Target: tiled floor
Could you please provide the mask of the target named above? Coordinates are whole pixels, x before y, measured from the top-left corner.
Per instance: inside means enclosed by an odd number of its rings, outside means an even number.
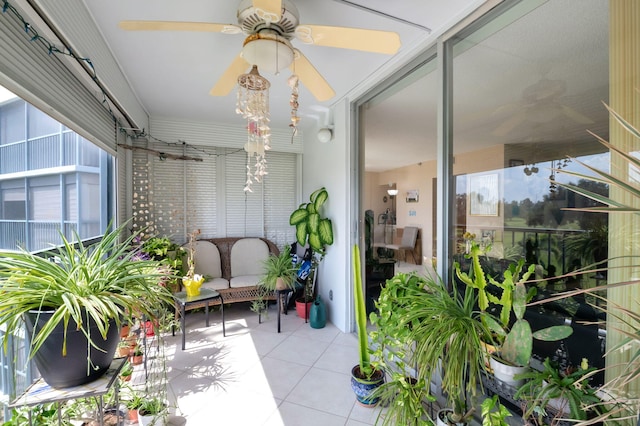
[[[192,426],[217,424],[251,426],[291,426],[374,425],[380,409],[365,408],[357,404],[350,386],[350,370],[357,362],[357,340],[355,334],[344,334],[329,322],[324,328],[314,329],[293,311],[281,316],[281,333],[277,333],[277,313],[275,305],[270,306],[268,317],[259,324],[257,314],[250,311],[248,303],[227,305],[225,309],[226,337],[223,337],[219,309],[210,313],[210,327],[205,327],[204,312],[189,312],[186,317],[186,350],[181,350],[181,333],[165,336],[165,369],[168,380],[168,397],[177,415],[186,419],[186,424]],[[416,269],[416,265],[401,264],[395,269],[405,271]]]
[[[205,327],[204,312],[187,313],[187,343],[185,351],[181,351],[181,334],[166,337],[166,369],[169,381],[168,398],[175,403],[176,414],[186,418],[188,425],[228,424],[233,425],[322,425],[374,425],[378,410],[365,408],[357,404],[350,386],[350,370],[357,362],[357,341],[354,334],[344,334],[329,322],[323,329],[313,329],[292,311],[282,317],[281,333],[277,334],[277,312],[274,305],[270,308],[268,317],[259,325],[257,315],[250,311],[248,304],[233,304],[225,309],[227,337],[223,337],[219,311],[211,312],[210,327]]]

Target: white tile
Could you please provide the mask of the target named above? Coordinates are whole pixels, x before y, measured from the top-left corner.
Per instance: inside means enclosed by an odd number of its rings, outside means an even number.
[[[373,407],[366,407],[356,402],[354,397],[354,403],[353,408],[348,418],[353,421],[360,422],[354,424],[361,424],[374,425],[380,413],[383,408],[379,406]]]
[[[345,374],[350,374],[351,369],[358,363],[358,352],[356,347],[347,346],[336,344],[331,344],[325,352],[319,358],[314,365],[314,367]]]
[[[322,328],[317,329],[313,328],[307,322],[304,327],[299,327],[292,335],[299,337],[306,338],[328,342],[334,341],[337,336],[341,333],[337,327],[330,323],[328,323]]]
[[[355,400],[355,396],[350,387],[350,375],[337,373],[316,368],[312,368],[302,379],[285,401],[301,405],[323,411],[343,417],[347,417],[351,411]]]
[[[358,342],[357,335],[354,333],[339,333],[333,341],[332,343],[337,344],[353,347],[357,349],[358,347]]]
[[[262,358],[261,362],[254,366],[243,375],[240,379],[240,385],[261,394],[271,396],[280,399],[285,399],[308,371],[311,367],[267,357]]]
[[[307,339],[294,336],[289,336],[280,344],[269,353],[270,357],[305,365],[312,366],[327,348],[329,343],[320,341]]]
[[[308,426],[344,426],[346,418],[323,412],[295,404],[289,403],[285,401],[279,406],[277,411],[268,419],[264,426],[297,426],[301,425]]]

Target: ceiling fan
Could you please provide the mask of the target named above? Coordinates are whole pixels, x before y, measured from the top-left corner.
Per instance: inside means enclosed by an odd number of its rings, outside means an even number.
[[[227,96],[236,85],[238,76],[245,73],[251,67],[257,65],[260,70],[275,73],[288,66],[293,71],[319,102],[333,97],[336,93],[299,49],[292,47],[291,40],[295,38],[304,43],[386,54],[395,54],[400,46],[400,39],[398,34],[394,32],[355,28],[300,24],[298,10],[291,0],[242,0],[238,7],[237,18],[238,24],[225,24],[201,22],[155,21],[127,20],[120,22],[119,27],[125,30],[144,31],[186,31],[219,32],[225,34],[246,34],[246,38],[241,52],[237,55],[210,92],[214,96]]]
[[[563,80],[552,80],[545,77],[537,82],[525,88],[522,93],[522,101],[514,105],[508,105],[497,109],[494,114],[515,108],[515,113],[496,128],[492,133],[497,136],[504,136],[508,134],[521,124],[525,122],[540,123],[546,123],[559,117],[564,116],[579,124],[592,124],[594,121],[570,107],[561,103],[560,99],[566,91],[566,82]]]

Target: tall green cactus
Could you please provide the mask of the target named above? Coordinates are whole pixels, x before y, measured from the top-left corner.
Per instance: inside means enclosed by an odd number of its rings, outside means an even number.
[[[480,262],[480,257],[484,252],[476,243],[472,243],[469,255],[472,262],[472,274],[461,272],[459,264],[455,264],[456,274],[460,280],[478,291],[478,304],[481,311],[481,318],[498,338],[500,356],[504,361],[519,366],[528,366],[532,353],[533,339],[548,341],[556,341],[568,337],[572,332],[572,328],[566,325],[549,327],[532,333],[530,325],[524,317],[526,306],[533,296],[535,291],[527,291],[525,283],[534,272],[535,265],[530,265],[527,271],[520,277],[524,264],[523,258],[516,264],[511,264],[503,274],[504,280],[500,282],[489,276],[485,275]],[[486,291],[487,281],[502,290],[500,298]],[[486,311],[490,303],[501,307],[497,317]],[[513,311],[516,321],[510,326],[510,315]]]
[[[361,270],[360,253],[357,243],[353,248],[354,292],[354,297],[356,324],[358,336],[359,348],[359,364],[361,373],[367,377],[372,376],[373,370],[370,362],[370,358],[368,342],[366,304],[365,304]]]

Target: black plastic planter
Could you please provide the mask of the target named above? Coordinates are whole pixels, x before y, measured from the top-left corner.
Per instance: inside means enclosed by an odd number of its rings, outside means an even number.
[[[116,326],[115,320],[111,320],[107,334],[107,340],[103,339],[94,321],[90,318],[89,323],[90,335],[94,345],[101,349],[98,349],[91,345],[83,332],[77,330],[77,323],[70,318],[66,338],[67,355],[63,356],[63,344],[64,330],[62,321],[56,327],[34,356],[35,364],[45,382],[55,388],[65,388],[80,385],[96,380],[106,372],[112,362],[119,340],[119,330]],[[30,311],[25,317],[26,329],[29,337],[33,336],[35,325],[36,333],[48,321],[54,311]]]

